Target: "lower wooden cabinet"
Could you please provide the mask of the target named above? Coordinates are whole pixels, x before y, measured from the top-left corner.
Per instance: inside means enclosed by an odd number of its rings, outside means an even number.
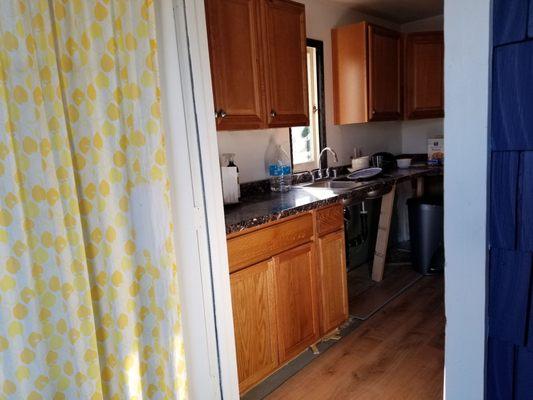
[[[327,333],[336,328],[347,320],[348,315],[347,279],[344,230],[334,232],[318,239],[319,267],[320,272],[319,276],[321,295],[321,333]]]
[[[230,276],[240,393],[245,392],[284,364],[300,354],[309,346],[319,341],[322,335],[329,333],[347,320],[347,293],[342,206],[338,204],[310,213],[306,213],[256,229],[234,235],[228,238]],[[242,255],[247,249],[251,249],[251,255]],[[282,245],[273,238],[279,238]]]
[[[277,314],[278,345],[280,362],[285,362],[296,356],[319,339],[319,324],[317,311],[316,269],[314,255],[314,244],[308,244],[286,252],[274,257],[273,261],[275,273]]]
[[[263,262],[237,272],[230,275],[233,309],[234,324],[239,382],[239,388],[242,393],[273,371],[278,365],[278,357],[276,319],[276,306],[274,296],[274,271],[269,262]]]

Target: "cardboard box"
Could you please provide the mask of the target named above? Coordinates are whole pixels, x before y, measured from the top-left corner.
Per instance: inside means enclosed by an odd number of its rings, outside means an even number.
[[[427,142],[428,156],[428,164],[437,165],[442,165],[444,162],[444,138],[429,138]]]

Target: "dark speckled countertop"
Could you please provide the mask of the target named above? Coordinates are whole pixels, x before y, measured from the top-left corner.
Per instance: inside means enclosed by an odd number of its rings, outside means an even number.
[[[379,179],[363,182],[359,182],[359,186],[346,192],[338,193],[328,190],[319,190],[293,189],[286,193],[265,193],[249,196],[239,204],[225,206],[226,234],[237,232],[302,212],[318,208],[347,199],[358,201],[365,200],[368,192],[378,189],[382,189],[386,192],[395,183],[400,182],[422,176],[442,174],[442,167],[425,167],[412,167],[408,169],[399,169],[382,175]]]

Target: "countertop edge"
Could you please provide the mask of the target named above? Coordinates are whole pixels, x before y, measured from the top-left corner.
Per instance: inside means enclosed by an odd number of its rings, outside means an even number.
[[[255,216],[252,218],[248,218],[233,224],[226,224],[226,235],[233,235],[244,231],[248,229],[260,226],[268,223],[277,221],[296,214],[310,211],[340,202],[341,200],[362,201],[367,197],[366,194],[372,190],[385,188],[385,192],[387,192],[386,185],[392,186],[396,184],[423,176],[438,175],[442,174],[442,167],[430,167],[426,168],[422,168],[418,171],[414,168],[409,175],[397,177],[385,177],[375,181],[370,181],[367,186],[362,187],[343,193],[339,193],[327,198],[314,201],[298,206],[279,211],[277,211],[264,215]]]

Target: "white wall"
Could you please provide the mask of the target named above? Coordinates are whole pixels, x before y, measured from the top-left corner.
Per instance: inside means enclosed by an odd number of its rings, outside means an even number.
[[[413,32],[427,31],[436,30],[442,30],[444,26],[444,15],[440,15],[428,18],[407,23],[401,25],[401,31],[406,33]]]
[[[218,139],[219,155],[226,153],[236,153],[236,163],[239,168],[239,174],[240,182],[243,183],[265,179],[267,175],[265,164],[265,154],[270,142],[281,145],[288,155],[290,151],[288,128],[282,128],[280,129],[256,130],[249,131],[219,132]]]
[[[445,192],[445,246],[446,250],[445,301],[447,323],[446,328],[445,361],[445,391],[447,399],[484,399],[485,309],[487,247],[486,237],[488,138],[488,125],[490,58],[490,32],[491,2],[484,0],[445,0],[445,37],[446,47],[445,75],[446,111],[445,126],[446,135]]]
[[[444,137],[444,118],[437,118],[435,119],[427,119],[407,121],[403,121],[401,129],[402,135],[402,153],[414,154],[427,152],[427,138]]]

